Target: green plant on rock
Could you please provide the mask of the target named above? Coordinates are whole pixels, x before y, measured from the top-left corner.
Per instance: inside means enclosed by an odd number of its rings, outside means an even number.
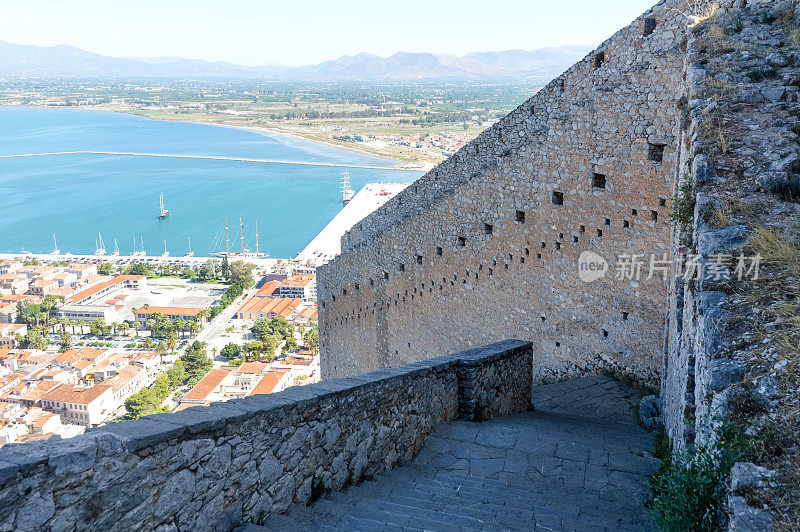
[[[671,216],[674,222],[684,225],[688,225],[693,218],[696,200],[697,187],[696,182],[692,179],[688,179],[680,186],[678,192],[673,199],[673,203]]]
[[[722,426],[718,442],[710,446],[691,449],[675,455],[670,452],[665,458],[662,466],[652,479],[653,496],[652,509],[658,529],[667,532],[690,531],[718,531],[720,517],[724,512],[727,500],[726,493],[726,483],[734,463],[740,459],[744,445],[743,437],[734,431],[730,423],[725,422]],[[662,452],[666,451],[663,441],[660,447]]]

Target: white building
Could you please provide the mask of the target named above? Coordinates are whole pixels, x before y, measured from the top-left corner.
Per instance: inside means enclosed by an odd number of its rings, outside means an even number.
[[[42,398],[42,408],[61,415],[61,423],[80,425],[89,427],[99,425],[115,410],[115,404],[113,390],[113,386],[100,384],[89,388],[67,385],[58,386]]]

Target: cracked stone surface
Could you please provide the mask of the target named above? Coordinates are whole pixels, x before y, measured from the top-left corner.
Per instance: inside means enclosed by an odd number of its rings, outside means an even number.
[[[269,530],[427,530],[439,531],[502,530],[647,530],[651,522],[644,505],[649,489],[648,478],[661,463],[651,455],[653,437],[635,421],[635,399],[627,388],[611,378],[599,376],[534,387],[534,411],[490,420],[482,423],[456,422],[438,425],[413,463],[317,501],[311,507],[295,507],[286,515],[270,515],[263,524]],[[258,531],[264,528],[249,524],[247,530]]]

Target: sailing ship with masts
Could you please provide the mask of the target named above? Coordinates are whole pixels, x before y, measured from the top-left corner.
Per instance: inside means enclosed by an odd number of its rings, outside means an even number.
[[[157,218],[162,219],[166,218],[169,214],[169,210],[165,208],[164,201],[163,192],[161,192],[159,200],[160,204],[159,209],[159,214]]]
[[[54,241],[54,248],[50,251],[50,255],[60,255],[61,253],[60,249],[58,247],[56,239],[56,235],[54,233],[53,237]]]
[[[245,247],[245,233],[243,217],[240,217],[240,236],[241,246],[239,251],[231,251],[230,242],[230,235],[228,221],[227,217],[225,223],[225,251],[214,251],[213,255],[220,257],[237,258],[265,258],[269,256],[267,253],[260,252],[259,246],[258,223],[255,224],[255,252]],[[212,249],[217,245],[221,243],[220,232],[212,245]]]
[[[102,238],[102,234],[98,233],[99,240],[99,244],[97,240],[96,243],[96,250],[94,254],[98,256],[106,255],[106,251]]]

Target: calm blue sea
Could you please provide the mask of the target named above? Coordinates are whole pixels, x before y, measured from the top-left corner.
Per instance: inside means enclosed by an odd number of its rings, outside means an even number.
[[[291,257],[300,251],[341,210],[341,168],[275,165],[261,163],[100,155],[58,155],[26,158],[0,158],[0,252],[50,252],[55,233],[60,250],[77,254],[94,253],[97,235],[101,232],[107,251],[112,251],[116,237],[122,255],[133,251],[133,238],[142,239],[149,255],[160,255],[166,246],[172,257],[186,253],[189,236],[196,255],[207,255],[221,232],[223,249],[225,217],[230,221],[232,242],[239,237],[238,217],[244,218],[246,246],[255,250],[254,228],[258,221],[260,249],[275,257]],[[327,162],[388,167],[396,163],[299,139],[217,126],[160,121],[109,112],[11,107],[0,107],[0,155],[72,151],[97,151],[224,156],[309,162]],[[350,169],[351,180],[356,191],[367,182],[411,182],[421,173],[357,169]],[[163,192],[170,215],[166,220],[157,220],[159,194]]]

